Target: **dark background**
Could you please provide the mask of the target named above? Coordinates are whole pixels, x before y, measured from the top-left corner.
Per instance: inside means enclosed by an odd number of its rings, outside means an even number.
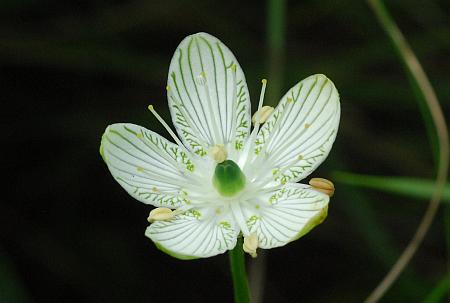
[[[2,144],[1,161],[3,180],[0,207],[0,302],[175,302],[232,302],[232,288],[226,254],[207,259],[180,261],[162,253],[144,235],[149,207],[133,200],[111,177],[98,152],[101,135],[108,124],[131,121],[168,136],[146,108],[149,103],[155,104],[162,116],[169,120],[165,89],[168,66],[175,48],[185,36],[204,30],[218,37],[234,52],[245,72],[254,107],[256,103],[262,77],[269,80],[266,41],[266,4],[259,1],[144,1],[2,0],[0,4],[0,68]],[[357,1],[311,1],[288,1],[283,92],[310,74],[324,73],[333,80],[341,95],[342,112],[340,131],[330,157],[312,176],[330,177],[336,169],[376,175],[399,175],[432,178],[434,173],[432,156],[422,117],[405,75],[391,45],[365,2]],[[329,216],[322,225],[300,240],[267,253],[267,274],[264,286],[265,302],[361,302],[383,277],[412,235],[426,206],[426,200],[416,200],[337,184],[337,191],[331,202]],[[388,6],[426,69],[449,120],[450,100],[450,1],[396,1],[388,1]],[[440,212],[424,244],[410,266],[381,302],[420,302],[446,272],[447,256],[443,219]]]

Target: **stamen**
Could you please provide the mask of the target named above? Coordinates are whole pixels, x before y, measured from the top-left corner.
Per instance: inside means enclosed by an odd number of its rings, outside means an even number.
[[[335,189],[334,184],[330,181],[326,179],[322,178],[312,178],[309,182],[310,185],[316,190],[326,194],[330,197],[334,195]]]
[[[263,106],[259,111],[255,112],[255,113],[252,118],[252,121],[255,125],[257,117],[258,115],[259,117],[259,121],[261,124],[266,122],[267,120],[274,110],[274,108],[270,106]]]
[[[156,208],[151,211],[147,219],[149,223],[152,223],[156,221],[163,221],[172,219],[174,217],[174,213],[171,209],[163,207],[159,207],[161,208]]]
[[[256,258],[257,256],[256,249],[257,251],[258,245],[259,243],[257,234],[254,232],[248,236],[244,236],[243,250],[252,256],[252,258]]]
[[[153,105],[149,105],[148,108],[150,111],[157,119],[163,126],[168,132],[175,141],[179,146],[186,150],[185,146],[183,144],[178,138],[168,125],[155,110],[154,111]]]
[[[169,220],[176,216],[184,213],[192,209],[193,208],[198,207],[203,205],[205,204],[198,204],[196,205],[184,205],[176,209],[177,210],[172,210],[168,208],[162,207],[156,208],[151,211],[147,220],[150,224],[156,221],[164,221]]]
[[[256,114],[256,119],[255,117],[256,122],[253,129],[247,142],[249,142],[245,148],[245,153],[246,157],[241,157],[242,161],[246,160],[245,161],[245,164],[243,170],[246,170],[247,165],[251,162],[249,158],[252,153],[253,152],[257,134],[258,134],[259,129],[260,125],[260,115],[265,93],[267,83],[267,79],[262,79],[261,82],[262,82],[262,86],[260,96],[258,107]]]
[[[267,82],[267,80],[266,79],[262,79],[262,85],[259,102],[256,114],[257,114],[256,117],[255,129],[259,129],[260,122],[261,118],[261,110],[264,98]]]
[[[217,145],[214,145],[210,150],[210,154],[213,159],[214,159],[216,163],[221,163],[227,159],[228,155],[227,151],[222,143]]]

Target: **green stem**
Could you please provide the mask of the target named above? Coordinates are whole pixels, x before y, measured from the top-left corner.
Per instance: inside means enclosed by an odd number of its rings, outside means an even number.
[[[234,249],[229,252],[230,261],[230,265],[232,276],[234,288],[234,297],[235,303],[250,303],[250,294],[247,277],[245,266],[245,259],[244,252],[242,246],[243,242],[243,238],[239,237],[236,245]]]
[[[269,59],[269,65],[268,70],[269,72],[267,93],[266,104],[274,107],[279,101],[283,78],[284,58],[285,28],[286,0],[268,0],[267,3],[267,43]]]

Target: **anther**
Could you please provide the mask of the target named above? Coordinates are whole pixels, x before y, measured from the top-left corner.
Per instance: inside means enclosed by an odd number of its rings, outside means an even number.
[[[168,208],[160,207],[161,208],[156,208],[151,211],[147,219],[149,223],[152,223],[156,221],[163,221],[168,220],[174,217],[174,214],[172,210]]]
[[[330,181],[326,179],[322,178],[312,178],[309,182],[310,185],[315,189],[331,197],[334,194],[335,190],[334,184]]]
[[[259,243],[257,234],[255,233],[253,233],[248,236],[244,237],[243,249],[244,251],[245,252],[249,254],[254,258],[258,257],[257,256],[256,249],[257,251],[258,245]]]
[[[263,106],[259,111],[255,112],[255,113],[252,118],[252,121],[255,125],[257,117],[259,117],[259,122],[260,124],[265,123],[274,110],[274,108],[270,106]]]
[[[228,155],[226,148],[221,144],[217,144],[219,145],[213,145],[215,146],[211,147],[210,152],[211,157],[213,158],[216,163],[221,163],[227,159]]]

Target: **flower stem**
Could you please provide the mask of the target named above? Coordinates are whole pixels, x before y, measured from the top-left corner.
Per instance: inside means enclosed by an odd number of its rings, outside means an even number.
[[[230,262],[230,267],[232,275],[233,282],[234,288],[234,299],[235,303],[250,303],[250,294],[247,277],[245,266],[245,259],[244,252],[242,247],[243,243],[243,238],[239,237],[236,245],[234,249],[229,252]]]
[[[282,87],[284,63],[284,52],[286,25],[286,0],[267,0],[267,24],[266,35],[269,61],[268,62],[268,77],[269,83],[265,105],[276,106],[279,100]]]

